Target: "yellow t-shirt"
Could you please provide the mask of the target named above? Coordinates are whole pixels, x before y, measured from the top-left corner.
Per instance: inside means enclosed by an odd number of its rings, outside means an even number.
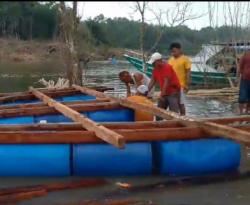
[[[135,110],[135,121],[153,121],[155,117],[150,114],[143,112]],[[130,96],[127,98],[129,101],[136,102],[142,104],[149,105],[153,106],[154,105],[153,102],[146,98],[147,97],[135,95],[134,96]]]
[[[180,82],[182,88],[186,88],[188,86],[186,80],[186,71],[190,69],[191,69],[191,62],[187,56],[183,55],[181,55],[181,56],[177,58],[171,57],[168,62],[172,66],[176,73]]]

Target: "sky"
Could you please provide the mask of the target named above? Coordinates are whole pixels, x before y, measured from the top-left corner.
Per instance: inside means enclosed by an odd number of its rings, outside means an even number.
[[[133,6],[136,2],[124,2],[118,1],[108,2],[101,2],[85,1],[83,2],[79,2],[78,12],[82,19],[83,20],[94,17],[100,14],[102,14],[106,17],[112,18],[117,17],[125,17],[129,19],[137,20],[141,19],[139,13],[133,13]],[[211,7],[213,12],[213,26],[219,25],[218,26],[225,24],[225,22],[230,25],[230,20],[229,16],[225,17],[223,8],[229,8],[229,6],[232,8],[231,13],[233,14],[237,12],[234,8],[236,8],[236,3],[240,9],[239,16],[243,16],[244,13],[249,13],[248,7],[249,1],[248,3],[244,2],[225,2],[227,3],[219,2],[210,2]],[[191,13],[197,15],[204,15],[197,19],[184,22],[189,28],[198,30],[204,27],[210,26],[210,19],[208,13],[208,2],[197,1],[199,2],[191,2],[190,10],[191,9]],[[149,3],[150,6],[155,12],[159,12],[160,9],[164,11],[168,9],[173,10],[175,2],[161,2],[153,1]],[[148,23],[152,23],[156,24],[157,22],[155,19],[155,17],[151,11],[146,11],[146,18]],[[165,16],[163,16],[163,22],[167,22]],[[243,22],[243,19],[238,21]]]

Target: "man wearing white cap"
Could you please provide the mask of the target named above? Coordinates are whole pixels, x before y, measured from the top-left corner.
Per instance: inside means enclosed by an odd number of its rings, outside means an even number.
[[[131,96],[130,95],[127,99],[133,102],[139,103],[142,104],[153,106],[153,102],[148,99],[147,100],[148,91],[148,87],[144,85],[141,85],[137,87],[137,93],[135,95]],[[144,112],[138,111],[136,109],[135,114],[135,121],[153,121],[155,117],[150,114]]]
[[[163,62],[162,56],[160,53],[156,52],[151,57],[148,63],[153,65],[153,69],[152,76],[149,86],[149,91],[151,90],[153,86],[157,83],[159,83],[161,91],[159,100],[158,101],[158,107],[165,109],[169,108],[169,110],[175,112],[179,113],[180,111],[179,107],[180,97],[180,92],[181,88],[180,83],[176,74],[172,66],[165,62]],[[158,121],[162,118],[157,118]]]

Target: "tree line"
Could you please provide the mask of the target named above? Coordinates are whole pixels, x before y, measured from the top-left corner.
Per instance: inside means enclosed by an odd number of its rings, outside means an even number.
[[[0,36],[5,38],[9,37],[23,40],[40,39],[52,40],[57,38],[59,34],[58,8],[58,4],[46,2],[41,3],[34,1],[13,2],[3,1],[0,4]],[[197,30],[191,29],[184,25],[176,26],[172,27],[156,25],[146,23],[145,26],[144,46],[146,51],[149,51],[155,43],[159,36],[159,32],[162,32],[159,42],[153,51],[158,51],[164,53],[168,53],[168,48],[171,42],[177,41],[182,44],[185,52],[190,55],[196,54],[200,49],[202,44],[205,44],[215,40],[224,42],[232,40],[235,37],[230,26],[223,26],[216,28],[208,27]],[[93,18],[90,18],[80,23],[80,30],[85,41],[93,46],[99,46],[104,45],[108,47],[133,49],[140,50],[140,23],[141,22],[118,17],[111,19],[101,14]],[[238,28],[237,39],[245,39],[249,31],[244,28]]]

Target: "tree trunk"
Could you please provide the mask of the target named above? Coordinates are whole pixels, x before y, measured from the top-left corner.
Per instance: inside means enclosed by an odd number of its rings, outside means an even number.
[[[71,10],[67,10],[65,6],[64,2],[61,2],[61,27],[60,31],[64,46],[64,58],[67,71],[67,76],[70,85],[75,84],[82,85],[82,71],[79,64],[78,55],[76,47],[77,44],[76,39],[76,35],[78,27],[77,10],[77,2],[73,2],[73,9]]]

